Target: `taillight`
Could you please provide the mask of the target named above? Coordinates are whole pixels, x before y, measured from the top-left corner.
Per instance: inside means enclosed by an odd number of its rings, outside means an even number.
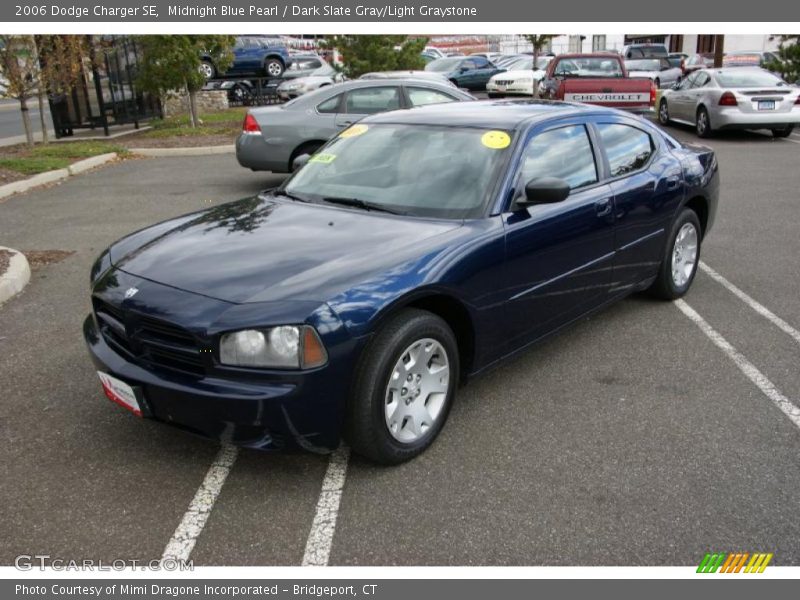
[[[244,119],[242,131],[245,133],[261,133],[261,129],[257,121],[253,115],[248,112]]]
[[[655,106],[657,91],[657,89],[654,82],[651,79],[650,94],[650,104],[651,106]]]
[[[732,92],[727,91],[722,94],[719,100],[718,104],[721,106],[737,106],[738,102],[736,98]]]
[[[800,105],[800,97],[799,95],[794,104],[796,105]]]

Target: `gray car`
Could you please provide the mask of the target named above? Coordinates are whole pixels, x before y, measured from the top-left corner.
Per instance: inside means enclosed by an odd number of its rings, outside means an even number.
[[[672,89],[664,91],[658,107],[658,119],[663,126],[675,121],[693,125],[699,137],[708,137],[718,130],[733,129],[770,129],[775,137],[788,137],[800,119],[800,89],[789,85],[780,78],[760,68],[742,67],[715,69],[701,69],[690,74]]]
[[[671,64],[668,58],[653,58],[649,59],[645,59],[625,60],[625,65],[630,77],[646,77],[652,80],[658,89],[665,88],[670,88],[681,79],[682,73],[680,67],[676,67]]]
[[[250,169],[282,173],[291,171],[295,158],[304,154],[311,154],[336,134],[368,115],[386,111],[438,103],[475,100],[472,96],[447,83],[418,79],[378,79],[374,80],[358,80],[341,83],[310,92],[282,105],[253,108],[246,115],[242,132],[236,140],[236,158],[242,166]]]

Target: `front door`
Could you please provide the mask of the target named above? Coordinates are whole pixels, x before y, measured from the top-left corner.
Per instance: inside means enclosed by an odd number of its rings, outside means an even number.
[[[599,155],[584,123],[554,127],[535,134],[528,142],[520,162],[514,194],[524,194],[524,183],[538,177],[558,177],[567,181],[572,189],[568,198],[558,203],[537,205],[510,211],[504,215],[506,231],[506,261],[503,280],[505,287],[509,351],[530,342],[578,316],[604,300],[611,281],[611,269],[614,252],[614,214],[613,195],[609,186],[601,183],[596,159]]]

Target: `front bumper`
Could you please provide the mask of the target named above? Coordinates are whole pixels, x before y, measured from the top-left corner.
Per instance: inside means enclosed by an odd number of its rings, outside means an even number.
[[[346,390],[336,376],[328,376],[325,367],[315,372],[267,382],[253,382],[216,378],[193,379],[177,373],[159,372],[139,365],[116,352],[99,333],[93,316],[89,315],[84,322],[83,330],[91,358],[97,369],[124,381],[139,391],[143,417],[157,420],[206,437],[239,446],[264,450],[298,447],[315,452],[328,452],[338,447],[341,433],[340,428]]]

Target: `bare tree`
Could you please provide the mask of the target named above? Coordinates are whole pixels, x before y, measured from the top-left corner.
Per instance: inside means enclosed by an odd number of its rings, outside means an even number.
[[[28,146],[33,146],[34,139],[29,112],[28,101],[38,93],[40,70],[35,42],[33,36],[0,35],[0,74],[2,78],[0,82],[0,91],[2,95],[19,100],[21,114]]]
[[[40,72],[39,79],[41,84],[38,88],[37,93],[39,105],[43,144],[48,142],[47,126],[44,108],[44,102],[48,94],[58,96],[70,94],[80,81],[83,67],[83,62],[89,55],[87,37],[82,35],[37,35],[34,39],[39,60]]]

